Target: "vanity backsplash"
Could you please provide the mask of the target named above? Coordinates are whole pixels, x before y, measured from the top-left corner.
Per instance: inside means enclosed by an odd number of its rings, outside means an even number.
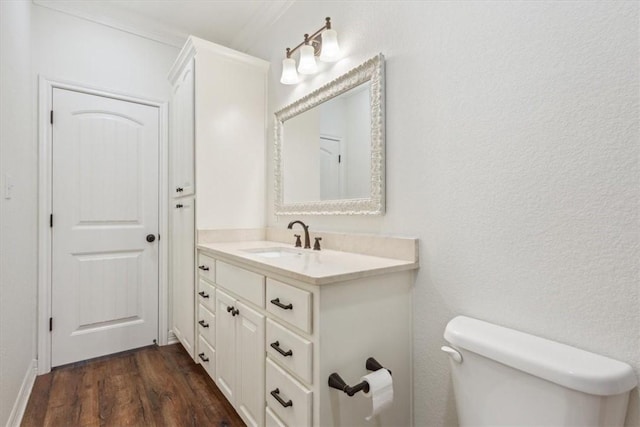
[[[325,231],[314,231],[311,223],[309,230],[312,242],[314,237],[322,237],[322,249],[332,250],[408,261],[418,265],[419,261],[418,238],[386,236],[350,233],[329,232]],[[267,241],[278,242],[293,246],[295,242],[294,234],[299,234],[300,230],[291,230],[284,228],[266,227],[268,228],[215,230],[197,230],[197,244],[232,242],[239,241]]]

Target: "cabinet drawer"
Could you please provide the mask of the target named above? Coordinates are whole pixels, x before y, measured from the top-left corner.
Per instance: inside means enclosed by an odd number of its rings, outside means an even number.
[[[272,359],[288,369],[308,384],[312,384],[312,369],[313,347],[312,343],[269,319],[267,319],[266,337],[267,347],[267,352]]]
[[[267,357],[266,362],[266,381],[267,403],[268,407],[287,425],[292,426],[311,426],[312,404],[312,392],[288,374]]]
[[[206,339],[211,346],[215,346],[215,315],[213,314],[201,304],[199,304],[198,307],[197,325],[196,326],[200,335]]]
[[[271,409],[272,408],[267,407],[266,410],[266,427],[287,427],[274,413]]]
[[[215,313],[215,287],[210,284],[204,280],[200,279],[198,281],[198,302],[208,309],[210,312]]]
[[[267,277],[267,289],[266,293],[267,305],[267,311],[288,323],[306,332],[311,333],[311,313],[312,309],[311,302],[312,293],[275,280]]]
[[[265,293],[264,288],[264,276],[251,272],[247,270],[218,261],[216,264],[216,284],[227,289],[232,292],[260,307],[264,307],[264,297]]]
[[[199,336],[198,343],[198,351],[197,360],[203,367],[211,378],[215,380],[215,351],[200,334]]]
[[[198,256],[198,268],[199,276],[207,279],[213,283],[215,282],[215,260],[209,256],[199,251]]]

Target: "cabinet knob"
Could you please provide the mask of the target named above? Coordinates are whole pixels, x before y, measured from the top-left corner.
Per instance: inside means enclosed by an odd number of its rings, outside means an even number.
[[[154,242],[156,238],[154,234],[148,234],[146,237],[146,241],[150,243]]]

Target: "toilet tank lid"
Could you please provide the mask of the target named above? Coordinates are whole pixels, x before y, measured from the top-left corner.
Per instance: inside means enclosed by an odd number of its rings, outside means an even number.
[[[569,388],[593,395],[608,396],[626,392],[637,386],[637,379],[632,368],[628,364],[603,356],[539,337],[464,316],[458,316],[448,323],[444,335],[445,339],[455,347],[461,348],[530,374]]]

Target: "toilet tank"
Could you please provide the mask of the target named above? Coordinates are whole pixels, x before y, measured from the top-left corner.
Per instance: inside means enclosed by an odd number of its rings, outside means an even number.
[[[464,316],[458,316],[448,323],[444,336],[451,346],[442,347],[450,356],[452,378],[460,426],[578,426],[582,427],[591,426],[612,427],[624,425],[630,390],[636,386],[637,379],[631,367],[625,363],[566,345]]]

